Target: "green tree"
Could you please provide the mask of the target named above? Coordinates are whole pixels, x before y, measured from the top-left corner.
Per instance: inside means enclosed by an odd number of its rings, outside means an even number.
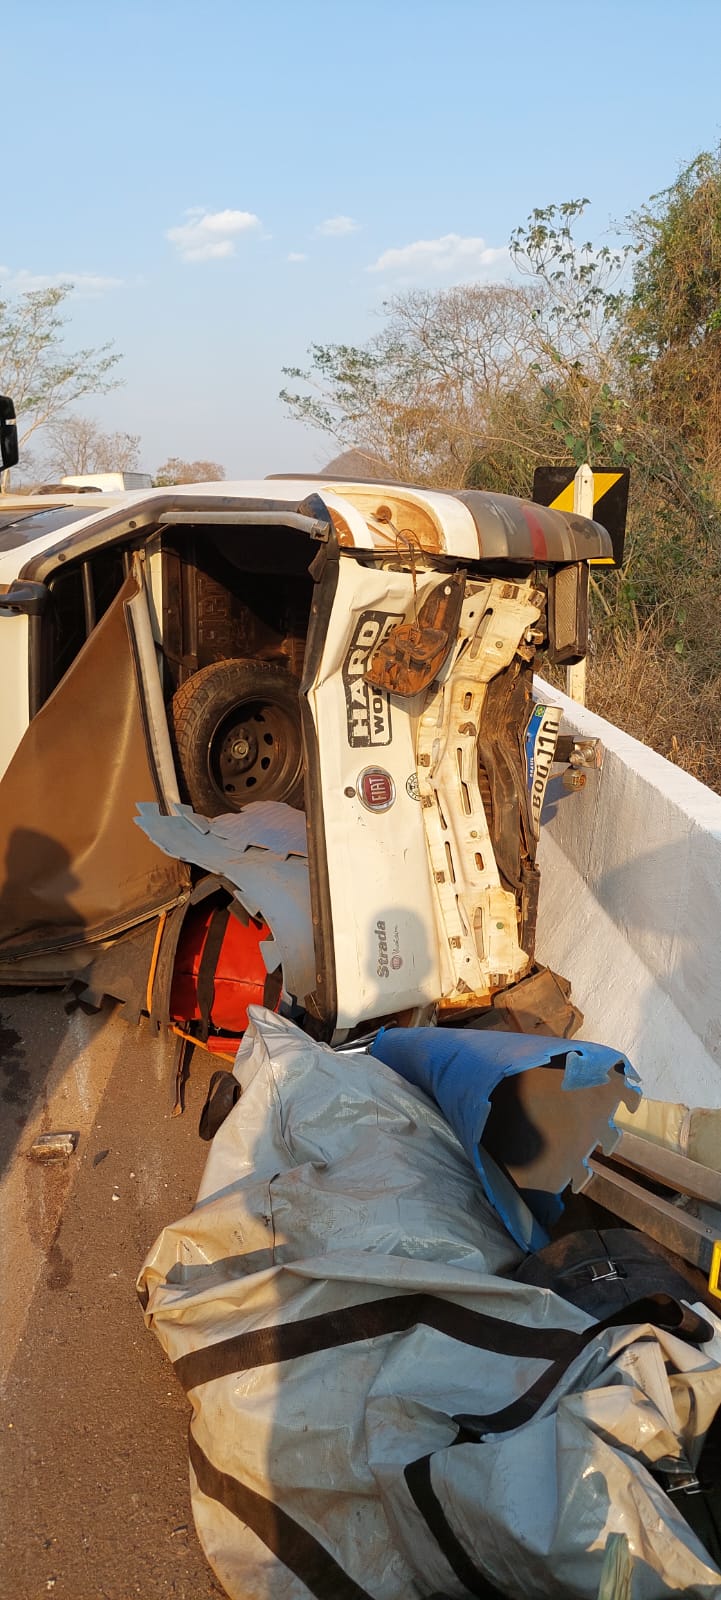
[[[575,464],[603,459],[611,466],[626,462],[629,446],[624,436],[628,423],[628,392],[620,335],[627,304],[622,282],[633,247],[629,245],[595,247],[591,241],[578,242],[574,231],[590,202],[585,198],[533,210],[525,226],[518,227],[511,236],[511,255],[517,269],[530,278],[537,298],[533,313],[535,351],[531,369],[541,403],[538,414],[556,435],[556,453],[566,454]]]
[[[110,342],[96,348],[68,349],[63,340],[67,319],[63,314],[73,284],[67,283],[28,292],[13,300],[0,300],[0,391],[13,397],[18,417],[20,449],[38,431],[55,422],[67,408],[89,394],[102,394],[117,386],[119,380],[112,374],[120,358]],[[8,472],[3,475],[3,489],[9,486]]]
[[[646,419],[676,438],[693,464],[706,473],[715,498],[721,494],[721,149],[700,153],[665,191],[655,196],[629,220],[639,249],[627,322],[629,357],[635,372],[635,395]]]
[[[537,464],[632,466],[625,567],[592,579],[592,668],[589,679],[591,705],[721,789],[716,710],[721,691],[721,645],[717,625],[721,578],[721,153],[699,155],[671,187],[630,219],[625,239],[598,247],[583,236],[586,199],[535,210],[510,241],[518,282],[402,295],[389,303],[385,326],[367,345],[313,345],[308,368],[285,371],[306,387],[283,390],[291,414],[380,457],[401,478],[448,487],[467,485],[528,496]]]
[[[386,325],[366,346],[312,344],[308,368],[284,368],[285,375],[308,386],[304,392],[285,388],[280,394],[292,416],[332,435],[343,447],[356,447],[380,458],[402,478],[450,487],[462,485],[485,437],[493,401],[521,381],[532,356],[532,299],[524,285],[470,285],[439,291],[416,291],[397,296],[388,303]]]

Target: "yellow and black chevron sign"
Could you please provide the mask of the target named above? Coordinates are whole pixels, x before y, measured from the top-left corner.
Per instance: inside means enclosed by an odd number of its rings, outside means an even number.
[[[620,567],[623,559],[630,475],[630,469],[599,468],[593,470],[594,488],[594,501],[593,518],[605,528],[611,537],[614,556],[594,559],[590,564]],[[573,511],[575,467],[542,466],[535,470],[533,484],[533,501],[563,511]]]

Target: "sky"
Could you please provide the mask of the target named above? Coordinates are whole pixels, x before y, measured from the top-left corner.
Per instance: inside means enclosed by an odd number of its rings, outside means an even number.
[[[218,460],[231,478],[322,468],[338,447],[287,417],[279,398],[284,366],[303,366],[311,342],[361,343],[382,326],[384,300],[399,290],[506,278],[508,236],[534,207],[588,195],[588,234],[600,243],[695,155],[721,141],[721,0],[382,0],[203,0],[25,0],[2,14],[3,200],[0,221],[0,297],[53,281],[75,281],[66,336],[69,348],[115,342],[123,386],[83,408],[104,427],[141,435],[141,467],[152,472],[169,455]]]

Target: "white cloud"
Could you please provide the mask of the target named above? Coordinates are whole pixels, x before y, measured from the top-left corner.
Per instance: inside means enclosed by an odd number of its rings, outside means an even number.
[[[488,274],[488,269],[510,260],[507,247],[488,247],[482,237],[465,237],[451,232],[436,239],[416,241],[405,246],[386,250],[367,270],[371,272],[397,274],[409,281],[439,277],[476,277]]]
[[[186,211],[187,222],[166,231],[166,238],[176,246],[182,259],[186,261],[199,261],[226,258],[234,254],[237,235],[260,228],[260,219],[251,212],[229,209],[212,213],[197,207]]]
[[[316,231],[323,236],[337,237],[344,236],[360,230],[361,224],[351,217],[343,215],[338,215],[327,219],[320,224]]]
[[[85,272],[34,273],[26,269],[13,270],[0,264],[0,289],[15,294],[21,294],[44,289],[63,284],[70,284],[74,295],[78,297],[96,297],[123,285],[124,279]]]
[[[308,258],[306,253],[292,251],[288,255],[287,260],[292,263],[298,263],[306,261]]]

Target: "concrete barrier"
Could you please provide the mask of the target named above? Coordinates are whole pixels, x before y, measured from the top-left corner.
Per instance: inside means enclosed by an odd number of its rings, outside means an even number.
[[[694,1106],[721,1107],[721,797],[645,746],[537,678],[536,699],[563,706],[562,731],[601,739],[604,750],[602,770],[588,772],[585,789],[568,793],[558,776],[550,780],[543,815],[539,858],[542,874],[537,947],[538,959],[572,980],[574,1000],[585,1014],[582,1037],[623,1048],[641,1075],[645,1094]]]

